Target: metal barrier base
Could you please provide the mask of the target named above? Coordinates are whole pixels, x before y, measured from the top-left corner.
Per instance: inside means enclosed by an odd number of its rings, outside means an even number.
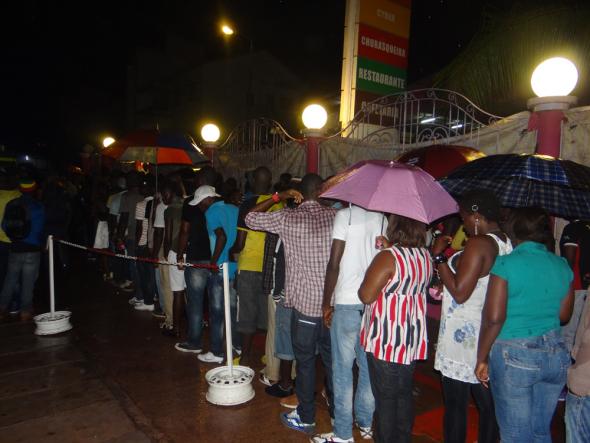
[[[36,326],[35,335],[51,335],[61,333],[72,329],[72,326],[70,322],[71,315],[71,311],[59,311],[52,313],[46,313],[35,316],[34,319]]]
[[[250,400],[254,397],[255,393],[251,383],[255,374],[251,368],[243,366],[233,366],[230,374],[230,368],[227,366],[222,366],[211,370],[207,372],[206,377],[209,387],[206,398],[209,402],[216,405],[229,406],[238,405],[246,402]]]

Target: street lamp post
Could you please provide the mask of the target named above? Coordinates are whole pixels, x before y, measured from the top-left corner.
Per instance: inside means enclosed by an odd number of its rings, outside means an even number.
[[[323,129],[327,121],[327,112],[321,105],[315,104],[311,104],[305,108],[302,114],[302,120],[306,129],[303,130],[304,138],[304,142],[306,149],[306,173],[319,173],[319,144],[322,139],[323,133],[322,129]]]
[[[537,146],[536,153],[559,158],[561,153],[562,123],[565,119],[564,112],[577,102],[577,98],[569,95],[575,87],[578,79],[578,73],[574,63],[564,58],[556,57],[543,61],[534,71],[531,80],[532,89],[537,96],[528,100],[528,108],[533,110],[528,125],[529,130],[537,129]]]
[[[220,137],[220,130],[218,126],[212,123],[206,123],[201,129],[201,137],[204,142],[204,146],[205,154],[213,164],[214,156],[214,152],[218,147],[217,143]]]

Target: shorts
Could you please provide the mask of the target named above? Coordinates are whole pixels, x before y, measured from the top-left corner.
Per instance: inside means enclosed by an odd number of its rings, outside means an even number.
[[[263,292],[263,283],[262,272],[246,271],[238,271],[236,278],[237,295],[238,299],[237,328],[238,332],[245,334],[254,334],[258,328],[266,331],[268,322],[268,295]]]
[[[186,282],[184,276],[184,270],[179,270],[177,266],[169,265],[169,273],[170,287],[173,292],[178,292],[182,291],[186,289]],[[171,250],[170,249],[167,259],[170,262],[177,262],[177,253]],[[186,253],[184,257],[186,261]]]
[[[98,221],[93,247],[96,249],[109,249],[109,230],[107,221]]]
[[[275,320],[275,345],[274,356],[282,360],[295,360],[292,344],[291,335],[291,326],[292,308],[284,307],[284,298],[276,305]]]

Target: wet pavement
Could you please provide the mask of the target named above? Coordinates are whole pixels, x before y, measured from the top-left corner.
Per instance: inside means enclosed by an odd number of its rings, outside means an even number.
[[[95,262],[87,262],[86,256],[79,254],[72,270],[57,275],[57,308],[72,310],[73,331],[55,336],[41,337],[33,335],[34,325],[11,322],[0,325],[0,441],[6,442],[184,442],[302,442],[307,440],[304,435],[287,429],[279,422],[279,414],[284,411],[278,400],[265,394],[263,385],[256,379],[253,383],[256,395],[252,401],[237,407],[220,407],[209,404],[205,398],[207,387],[205,373],[214,367],[199,362],[194,354],[184,354],[174,350],[175,339],[162,336],[158,327],[159,321],[149,313],[133,310],[127,302],[130,295],[116,290],[99,279]],[[439,378],[432,369],[433,346],[429,361],[420,363],[416,372],[416,419],[413,442],[442,442],[442,400]],[[331,430],[327,407],[318,394],[317,430],[324,433]],[[477,411],[472,405],[469,412],[468,442],[477,440]],[[555,419],[555,441],[563,441],[562,406]],[[262,335],[256,342],[256,372],[263,367],[260,359],[264,351],[264,341]],[[40,312],[46,311],[46,289],[40,285]],[[431,343],[435,343],[438,322],[432,320],[429,325]],[[356,432],[355,441],[362,441]]]

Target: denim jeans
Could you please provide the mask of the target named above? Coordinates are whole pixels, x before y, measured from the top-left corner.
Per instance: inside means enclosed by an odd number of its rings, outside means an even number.
[[[143,296],[143,300],[146,305],[153,305],[156,288],[155,271],[154,265],[148,262],[138,261],[137,264],[137,269],[139,281],[139,287],[141,288],[141,292]],[[147,246],[141,246],[137,248],[137,255],[141,257],[149,257],[149,250]]]
[[[364,305],[342,305],[336,304],[334,310],[331,328],[332,372],[334,396],[334,434],[341,439],[352,439],[353,417],[353,366],[356,358],[358,368],[358,380],[354,402],[354,415],[358,424],[362,427],[371,427],[375,405],[368,371],[366,354],[360,344],[360,331]]]
[[[223,281],[221,273],[214,274],[209,269],[189,267],[185,269],[185,274],[187,302],[186,309],[188,321],[188,336],[187,340],[190,345],[198,348],[202,348],[203,305],[204,301],[205,291],[207,288],[209,299],[210,351],[218,357],[224,354],[223,340],[224,334],[224,314],[223,291]]]
[[[11,300],[16,288],[20,283],[20,295],[21,311],[32,312],[33,290],[39,274],[41,252],[10,252],[8,259],[7,271],[0,295],[0,310],[6,310]]]
[[[414,418],[413,377],[415,362],[408,365],[393,363],[377,359],[370,353],[366,353],[372,389],[375,400],[375,418],[374,441],[378,443],[387,443],[391,442],[410,443]]]
[[[506,340],[496,340],[490,353],[489,362],[490,383],[495,405],[496,416],[500,430],[500,435],[502,443],[519,442],[551,442],[550,426],[560,393],[566,383],[567,371],[570,364],[570,357],[559,331],[555,330],[538,337]]]
[[[323,362],[326,378],[326,392],[328,397],[330,417],[334,417],[333,404],[333,396],[331,367],[330,330],[326,328],[321,317],[311,317],[303,314],[294,309],[292,311],[291,330],[293,347],[296,363],[296,382],[295,389],[299,403],[297,410],[302,422],[308,424],[315,423],[315,392],[316,370],[316,356],[318,349]]]
[[[590,396],[579,396],[569,392],[566,401],[566,411],[565,415],[566,431],[566,443],[585,443],[590,442]]]
[[[210,339],[210,351],[217,356],[223,356],[225,348],[224,345],[224,330],[225,326],[224,319],[224,299],[223,276],[221,272],[214,273],[210,272],[207,286],[209,302],[209,317]],[[230,295],[230,311],[231,309],[231,293]]]

